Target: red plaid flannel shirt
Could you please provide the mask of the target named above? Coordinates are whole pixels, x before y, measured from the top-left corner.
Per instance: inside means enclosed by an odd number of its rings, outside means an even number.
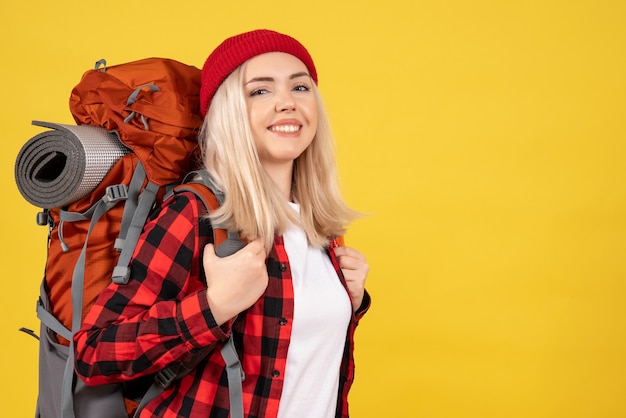
[[[100,296],[85,319],[82,328],[74,337],[76,352],[76,372],[90,385],[129,381],[158,372],[172,362],[189,359],[199,348],[219,345],[232,331],[246,377],[242,384],[245,417],[276,417],[282,389],[293,316],[294,297],[289,263],[281,237],[277,237],[267,260],[269,284],[265,293],[251,308],[241,314],[235,322],[217,326],[207,302],[205,281],[201,262],[204,246],[213,240],[210,222],[201,218],[207,213],[204,206],[192,193],[181,193],[167,203],[146,226],[134,254],[131,281],[126,285],[111,284]],[[228,417],[229,401],[226,373],[221,353],[216,349],[190,373],[173,384],[142,410],[141,417]],[[356,325],[370,304],[367,294],[363,306],[349,324],[341,367],[336,417],[348,417],[347,396],[354,377],[353,338]],[[333,251],[329,249],[329,255],[341,281],[346,285]]]

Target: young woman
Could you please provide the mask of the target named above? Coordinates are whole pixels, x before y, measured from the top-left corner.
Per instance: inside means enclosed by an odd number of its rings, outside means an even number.
[[[371,303],[363,286],[369,269],[364,256],[353,248],[335,245],[354,214],[343,202],[337,185],[332,136],[317,87],[317,73],[312,59],[304,46],[290,36],[267,30],[257,30],[228,38],[208,58],[202,70],[201,111],[205,119],[199,139],[206,171],[226,196],[221,208],[209,216],[195,194],[184,192],[167,201],[145,228],[133,257],[131,281],[126,285],[110,285],[94,305],[74,339],[76,350],[76,372],[90,385],[129,381],[155,373],[174,362],[186,360],[203,347],[214,348],[191,372],[174,383],[142,409],[141,416],[228,417],[230,405],[225,366],[219,349],[232,333],[243,371],[243,409],[246,417],[348,417],[347,395],[354,377],[353,338],[357,323]],[[218,258],[213,245],[212,224],[238,232],[247,245],[228,257]]]

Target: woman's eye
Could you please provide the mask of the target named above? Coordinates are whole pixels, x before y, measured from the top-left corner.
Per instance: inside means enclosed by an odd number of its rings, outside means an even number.
[[[308,86],[304,85],[297,85],[294,89],[294,90],[299,91],[308,91],[311,89]]]
[[[250,95],[251,97],[254,96],[262,95],[268,93],[268,90],[264,89],[255,89],[250,92]]]

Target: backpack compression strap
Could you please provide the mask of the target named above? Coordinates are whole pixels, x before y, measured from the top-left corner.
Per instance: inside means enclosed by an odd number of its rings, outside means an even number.
[[[118,284],[127,284],[130,277],[130,270],[129,266],[133,253],[151,209],[156,199],[156,195],[159,188],[155,183],[149,182],[138,197],[137,205],[130,203],[131,199],[127,201],[128,206],[125,205],[120,234],[120,239],[116,240],[116,247],[121,247],[121,252],[116,266],[113,271],[112,280]],[[139,162],[131,180],[131,188],[128,192],[129,196],[135,196],[139,193],[135,188],[142,185],[145,178],[145,171],[140,161]],[[129,214],[133,214],[129,225],[127,221]]]
[[[67,335],[62,332],[59,333],[68,339],[70,343],[68,356],[62,384],[61,403],[62,416],[67,418],[74,417],[73,395],[74,373],[74,343],[72,337],[80,328],[82,320],[83,292],[84,283],[86,254],[88,241],[94,227],[100,218],[109,210],[120,202],[126,199],[126,190],[124,185],[116,185],[107,187],[105,195],[89,210],[82,214],[62,213],[62,217],[67,221],[72,221],[91,218],[84,245],[77,261],[73,272],[71,292],[72,296],[72,327],[71,334]],[[46,323],[48,319],[43,312],[40,312],[42,322]]]

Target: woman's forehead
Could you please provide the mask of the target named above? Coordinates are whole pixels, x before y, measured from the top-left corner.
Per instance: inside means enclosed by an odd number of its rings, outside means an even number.
[[[293,55],[281,52],[271,52],[258,55],[246,61],[244,68],[244,79],[247,80],[251,78],[262,77],[269,77],[273,78],[279,76],[283,76],[290,77],[295,74],[303,75],[301,73],[309,74],[307,67],[302,61]]]

